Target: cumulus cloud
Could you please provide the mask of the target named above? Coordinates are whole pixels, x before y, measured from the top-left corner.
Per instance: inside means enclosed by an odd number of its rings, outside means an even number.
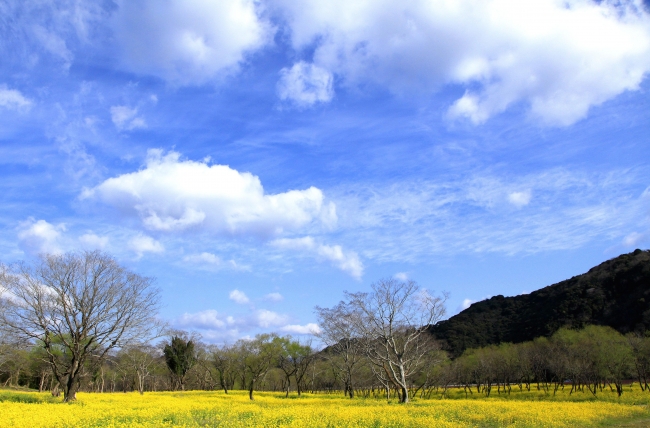
[[[137,116],[138,110],[137,108],[130,108],[127,106],[112,106],[110,109],[112,121],[118,130],[131,130],[139,128],[145,128],[146,124],[143,118]]]
[[[290,316],[265,309],[252,310],[246,314],[236,316],[226,315],[215,310],[211,309],[192,313],[185,313],[172,322],[180,328],[200,330],[203,337],[209,340],[216,340],[246,338],[256,331],[276,331],[295,334],[317,334],[321,330],[317,324],[309,323],[304,325],[296,324],[289,324]]]
[[[321,328],[317,324],[313,323],[309,323],[305,325],[294,324],[286,325],[280,328],[282,332],[302,335],[317,334],[321,333]]]
[[[236,235],[251,235],[259,237],[267,237],[279,234],[286,230],[296,230],[314,223],[320,223],[326,226],[337,220],[333,203],[325,203],[322,191],[314,187],[303,190],[294,190],[277,194],[266,194],[258,177],[246,172],[242,173],[224,165],[210,165],[204,161],[199,162],[180,160],[180,155],[175,152],[165,154],[160,150],[150,150],[145,167],[139,171],[108,179],[95,188],[84,190],[82,199],[95,198],[115,207],[130,215],[138,215],[149,230],[176,231],[191,228],[200,228],[214,233]]]
[[[329,70],[301,61],[288,68],[281,69],[281,77],[278,83],[278,94],[281,100],[287,100],[304,107],[313,105],[319,102],[329,102],[333,96],[333,77]]]
[[[206,310],[195,313],[185,313],[177,320],[177,324],[183,327],[190,327],[200,329],[221,329],[235,322],[231,317],[223,317],[215,310]]]
[[[641,0],[606,1],[561,0],[532,0],[524,2],[514,0],[460,1],[428,0],[353,2],[345,0],[308,0],[304,1],[276,0],[272,2],[285,19],[295,49],[308,55],[313,51],[313,66],[337,75],[345,85],[365,85],[371,83],[386,87],[397,93],[432,92],[447,84],[459,85],[467,91],[448,109],[451,118],[467,118],[475,123],[480,123],[518,103],[527,105],[531,114],[547,124],[568,125],[584,117],[590,108],[629,90],[636,90],[650,68],[650,16],[645,10]]]
[[[282,301],[284,298],[281,294],[277,292],[272,292],[274,293],[270,293],[265,296],[264,299],[268,301],[277,302]]]
[[[235,68],[245,60],[247,54],[258,49],[271,41],[273,33],[272,26],[261,18],[256,8],[257,2],[250,0],[224,0],[216,2],[208,0],[171,0],[163,2],[152,0],[124,1],[118,1],[118,9],[114,15],[113,25],[117,41],[121,48],[122,62],[127,69],[141,73],[151,74],[181,85],[201,84]]]
[[[307,251],[317,256],[317,257],[328,261],[341,270],[360,280],[364,267],[357,253],[352,251],[343,251],[342,247],[338,245],[331,246],[318,243],[310,236],[299,238],[285,238],[273,240],[271,244],[276,247],[282,249],[298,251]]]
[[[105,248],[108,244],[109,238],[105,236],[99,236],[91,232],[80,235],[79,240],[83,247],[90,249],[101,249]]]
[[[44,220],[37,220],[30,218],[19,225],[18,237],[21,247],[27,252],[32,254],[45,253],[57,254],[62,252],[60,241],[62,237],[62,232],[66,231],[66,226],[62,223],[54,225]]]
[[[239,290],[235,289],[229,293],[229,299],[239,304],[246,304],[250,302],[250,301],[247,295],[243,292]]]
[[[0,85],[0,106],[10,110],[17,110],[22,111],[28,109],[32,105],[32,101],[22,95],[22,93],[17,90],[12,89],[8,89],[6,85]]]
[[[161,243],[149,236],[143,234],[139,234],[130,240],[128,244],[130,249],[136,253],[138,257],[142,257],[146,253],[160,253],[164,252],[164,247]]]
[[[288,321],[289,317],[269,310],[262,309],[255,312],[254,319],[258,326],[263,328],[276,327],[283,325]]]

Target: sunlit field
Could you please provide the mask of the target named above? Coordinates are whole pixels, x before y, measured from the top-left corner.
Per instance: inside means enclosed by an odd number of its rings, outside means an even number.
[[[496,426],[538,427],[619,426],[622,422],[649,418],[648,405],[650,395],[637,389],[626,391],[620,399],[614,394],[604,390],[595,399],[589,394],[579,393],[569,396],[568,389],[554,397],[537,391],[520,393],[515,391],[508,397],[503,395],[486,398],[475,393],[469,398],[414,400],[411,404],[402,405],[384,400],[369,398],[345,399],[342,395],[316,394],[305,394],[300,398],[294,396],[287,399],[279,393],[258,393],[252,403],[244,392],[234,391],[227,395],[222,392],[175,392],[147,393],[142,396],[136,393],[123,393],[101,394],[79,393],[77,403],[66,404],[53,400],[48,394],[8,391],[0,391],[0,422],[2,426],[23,427],[149,427],[170,426],[203,427],[414,427],[426,426],[447,427],[485,427]],[[464,397],[464,392],[451,390],[449,397]]]

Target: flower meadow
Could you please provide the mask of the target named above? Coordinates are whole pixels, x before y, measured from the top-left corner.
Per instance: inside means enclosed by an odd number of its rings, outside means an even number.
[[[154,427],[169,426],[192,427],[418,427],[425,426],[448,427],[547,427],[614,426],[622,421],[650,417],[647,394],[640,391],[626,393],[623,400],[616,400],[613,394],[603,393],[594,399],[582,394],[569,396],[567,392],[560,392],[558,396],[545,399],[543,393],[514,393],[509,397],[416,400],[406,405],[369,398],[346,399],[342,395],[316,394],[305,394],[301,397],[284,398],[283,394],[259,392],[254,401],[249,401],[245,392],[235,391],[230,393],[201,391],[146,393],[142,395],[135,393],[79,393],[77,403],[65,404],[44,394],[12,391],[0,393],[0,425],[11,427]]]

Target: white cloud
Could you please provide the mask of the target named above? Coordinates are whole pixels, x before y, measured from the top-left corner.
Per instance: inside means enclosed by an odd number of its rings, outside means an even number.
[[[293,325],[286,325],[280,328],[281,331],[287,333],[299,334],[300,335],[317,334],[321,332],[321,328],[317,324],[313,323],[309,323],[305,325],[291,324]]]
[[[6,85],[0,85],[0,106],[12,110],[18,110],[20,111],[28,109],[32,104],[32,101],[22,95],[22,93],[17,90],[12,89],[8,89]]]
[[[143,234],[139,234],[130,240],[128,244],[130,249],[132,250],[140,257],[145,253],[160,253],[164,252],[164,247],[162,244],[151,237]]]
[[[99,236],[91,232],[89,232],[80,236],[79,239],[80,243],[86,248],[91,249],[101,249],[105,248],[108,244],[109,238],[105,236]]]
[[[264,299],[268,301],[277,302],[282,301],[284,298],[281,294],[277,292],[272,292],[274,293],[270,293],[265,296]]]
[[[589,173],[573,170],[553,169],[515,177],[497,174],[493,171],[471,174],[462,179],[440,177],[434,181],[417,180],[392,183],[386,187],[363,183],[342,189],[329,191],[331,197],[336,200],[339,219],[337,232],[361,251],[364,258],[379,262],[404,262],[413,263],[430,260],[431,256],[483,252],[513,254],[529,254],[544,251],[575,249],[596,241],[618,243],[630,232],[630,224],[646,224],[650,198],[644,192],[641,196],[635,184],[644,179],[628,169]],[[513,210],[508,196],[520,189],[528,189],[536,202],[521,210]]]
[[[637,246],[645,240],[646,236],[646,235],[641,233],[635,232],[633,232],[629,234],[623,239],[623,245],[627,247],[633,247]]]
[[[130,108],[126,106],[112,106],[110,109],[112,121],[118,130],[131,130],[139,128],[145,128],[146,124],[143,118],[137,116],[138,110],[137,108]]]
[[[464,299],[461,306],[461,310],[464,310],[470,307],[476,301],[469,299]]]
[[[221,269],[225,268],[240,271],[250,271],[250,266],[242,265],[238,264],[235,260],[229,260],[225,261],[217,255],[207,252],[203,252],[196,254],[191,254],[182,258],[184,262],[200,266],[200,267],[208,270]]]
[[[513,192],[508,195],[509,202],[519,208],[529,204],[532,195],[529,189],[525,191],[521,191]]]
[[[284,67],[281,71],[281,77],[278,83],[278,94],[281,100],[287,100],[292,102],[299,106],[310,106],[319,102],[329,102],[333,97],[333,76],[328,70],[319,67],[313,64],[308,64],[301,60],[289,69]]]
[[[221,266],[223,263],[222,259],[218,256],[207,252],[203,252],[199,254],[193,254],[185,256],[183,259],[185,262],[189,262],[197,264],[206,264],[216,266]]]
[[[246,304],[250,302],[250,301],[246,294],[240,290],[234,289],[229,294],[229,299],[239,304]]]
[[[32,27],[33,34],[43,49],[53,55],[60,58],[63,62],[63,67],[65,70],[69,69],[74,58],[74,56],[68,47],[65,40],[55,31],[50,31],[46,28],[37,24]]]
[[[185,313],[177,320],[177,324],[183,327],[189,327],[201,329],[221,329],[232,323],[228,323],[228,321],[218,314],[217,310],[206,310],[196,313]]]
[[[393,279],[394,278],[400,281],[404,282],[409,280],[409,275],[405,272],[400,272],[393,275]]]
[[[145,168],[135,172],[108,179],[98,186],[83,192],[82,199],[95,198],[118,208],[127,214],[140,216],[145,226],[151,230],[174,231],[192,228],[198,228],[214,233],[266,237],[279,234],[286,230],[300,229],[315,222],[327,226],[336,220],[333,203],[325,204],[322,192],[313,186],[305,190],[294,190],[277,194],[265,194],[259,178],[247,172],[242,173],[224,165],[210,165],[204,162],[182,161],[178,153],[172,152],[165,155],[161,150],[150,150]]]
[[[256,322],[258,327],[264,328],[275,327],[280,326],[284,324],[288,321],[288,316],[279,314],[275,312],[268,310],[262,309],[255,312],[254,319]]]
[[[235,68],[245,60],[247,53],[255,51],[271,41],[273,33],[272,27],[259,16],[256,8],[257,2],[250,0],[172,0],[161,2],[154,0],[126,1],[118,1],[118,8],[113,21],[116,39],[121,47],[123,64],[128,70],[154,75],[180,85],[201,84]]]
[[[310,323],[304,326],[288,324],[289,317],[266,309],[252,310],[247,314],[239,316],[232,316],[223,314],[212,309],[191,313],[185,313],[174,321],[175,325],[181,328],[201,330],[201,335],[205,338],[211,340],[236,339],[249,337],[251,332],[258,331],[280,331],[299,334],[310,334],[319,331],[319,326]]]
[[[629,90],[636,90],[650,68],[650,16],[645,10],[641,0],[603,1],[567,0],[489,0],[478,2],[471,0],[411,0],[399,2],[388,0],[357,2],[345,0],[276,0],[272,3],[286,19],[293,45],[299,52],[313,53],[313,64],[340,77],[343,84],[364,86],[370,83],[386,87],[397,93],[433,92],[445,84],[457,84],[466,89],[465,94],[456,101],[448,112],[452,118],[465,117],[476,123],[480,123],[518,103],[528,105],[532,115],[549,124],[568,125],[584,117],[590,108]]]
[[[54,225],[44,220],[37,220],[31,218],[19,224],[19,228],[18,237],[22,248],[26,251],[33,254],[44,253],[56,254],[62,252],[60,241],[62,237],[62,232],[66,231],[66,226],[62,223]]]
[[[333,265],[357,279],[360,279],[363,274],[363,265],[357,253],[352,251],[344,251],[340,245],[335,245],[331,246],[317,243],[310,235],[302,238],[285,238],[277,239],[271,242],[272,245],[281,249],[299,251],[307,251],[325,260],[330,261]]]

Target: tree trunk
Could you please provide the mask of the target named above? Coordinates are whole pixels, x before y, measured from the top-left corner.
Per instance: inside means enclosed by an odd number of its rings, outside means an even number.
[[[74,377],[69,375],[68,379],[64,385],[64,402],[69,402],[76,401],[77,398],[76,395],[78,388],[77,376]]]
[[[403,403],[408,403],[409,401],[409,396],[407,388],[406,389],[403,385],[401,388],[401,398],[400,402]]]
[[[254,400],[253,394],[254,388],[254,384],[255,383],[251,382],[249,388],[249,398],[250,400]]]
[[[409,396],[407,387],[408,387],[406,380],[404,369],[404,367],[400,364],[399,368],[399,372],[400,378],[399,380],[401,392],[401,398],[400,402],[403,403],[408,403],[409,401]]]
[[[39,393],[42,393],[44,389],[44,385],[46,381],[47,377],[47,372],[43,371],[42,371],[40,376],[39,389]]]
[[[144,376],[141,374],[137,374],[138,380],[138,390],[141,396],[142,395],[144,394]]]

